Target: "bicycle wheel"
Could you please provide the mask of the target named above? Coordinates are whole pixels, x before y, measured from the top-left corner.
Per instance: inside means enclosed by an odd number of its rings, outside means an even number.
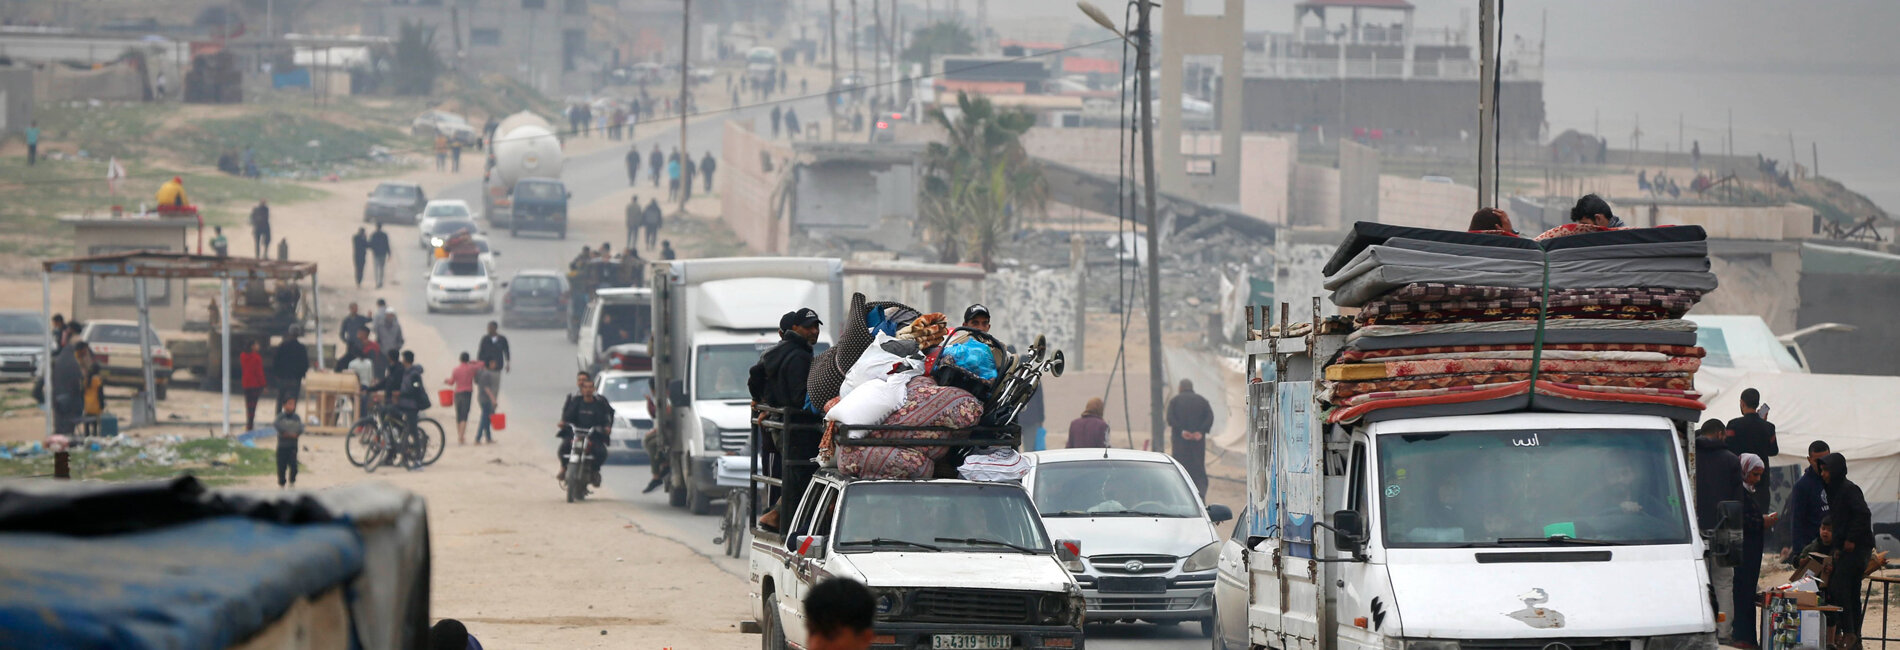
[[[376,432],[376,420],[372,417],[363,417],[353,423],[346,437],[346,456],[352,465],[360,467],[364,466],[367,461],[368,446],[377,439]]]
[[[431,418],[420,418],[416,427],[419,440],[417,450],[421,465],[432,465],[440,458],[446,445],[446,437],[445,430],[441,424]]]
[[[729,498],[724,532],[725,552],[727,556],[736,558],[742,556],[746,548],[750,502],[749,489],[734,490]]]
[[[371,426],[366,434],[363,446],[363,455],[361,467],[368,473],[373,473],[387,461],[389,454],[393,453],[386,430],[379,426]]]

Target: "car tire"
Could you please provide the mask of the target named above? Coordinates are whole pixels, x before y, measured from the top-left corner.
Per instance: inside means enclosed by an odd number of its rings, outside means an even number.
[[[711,500],[712,496],[689,483],[686,492],[689,512],[694,515],[707,515],[712,513]]]
[[[687,505],[687,491],[683,481],[684,456],[679,454],[673,454],[673,468],[666,484],[668,491],[668,502],[671,507],[682,508]]]
[[[764,601],[762,609],[764,619],[761,623],[761,650],[786,650],[788,645],[785,633],[779,621],[774,600],[775,594],[768,592],[763,595]]]
[[[1216,617],[1210,616],[1199,621],[1200,630],[1203,637],[1219,639],[1218,628]]]

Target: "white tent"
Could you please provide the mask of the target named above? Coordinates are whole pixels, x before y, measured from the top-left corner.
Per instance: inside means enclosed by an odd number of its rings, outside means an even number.
[[[1704,368],[1696,374],[1697,387],[1708,407],[1704,417],[1728,420],[1740,416],[1740,392],[1755,387],[1770,410],[1768,419],[1776,425],[1780,452],[1773,464],[1804,465],[1807,446],[1814,440],[1825,440],[1833,451],[1841,453],[1849,460],[1849,478],[1861,487],[1869,502],[1900,501],[1900,416],[1900,377],[1767,372]]]

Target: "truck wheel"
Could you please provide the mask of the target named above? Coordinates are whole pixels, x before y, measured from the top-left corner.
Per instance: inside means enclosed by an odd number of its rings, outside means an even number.
[[[671,507],[681,508],[687,506],[687,492],[683,478],[684,459],[682,455],[675,454],[673,457],[672,468],[667,484],[668,492],[668,502]]]
[[[711,513],[711,496],[694,485],[689,483],[687,490],[687,499],[689,503],[689,511],[695,515],[706,515]]]
[[[762,623],[761,646],[762,650],[785,650],[788,646],[785,634],[779,620],[773,600],[775,595],[769,592],[764,595],[765,600],[763,610],[764,614]]]
[[[1211,616],[1199,621],[1201,633],[1204,637],[1216,638],[1218,632],[1215,617]]]

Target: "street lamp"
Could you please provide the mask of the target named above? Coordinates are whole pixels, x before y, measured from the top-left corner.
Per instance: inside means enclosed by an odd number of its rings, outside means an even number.
[[[1137,27],[1131,35],[1122,33],[1104,12],[1085,0],[1077,2],[1080,11],[1127,42],[1133,36],[1132,43],[1136,49],[1136,89],[1142,138],[1144,211],[1147,244],[1146,273],[1148,303],[1147,314],[1151,415],[1151,450],[1162,453],[1166,446],[1163,397],[1164,378],[1162,359],[1163,354],[1159,316],[1161,295],[1159,278],[1160,248],[1157,217],[1156,178],[1153,135],[1154,109],[1151,72],[1152,64],[1151,10],[1157,4],[1151,0],[1132,0],[1137,8]]]

